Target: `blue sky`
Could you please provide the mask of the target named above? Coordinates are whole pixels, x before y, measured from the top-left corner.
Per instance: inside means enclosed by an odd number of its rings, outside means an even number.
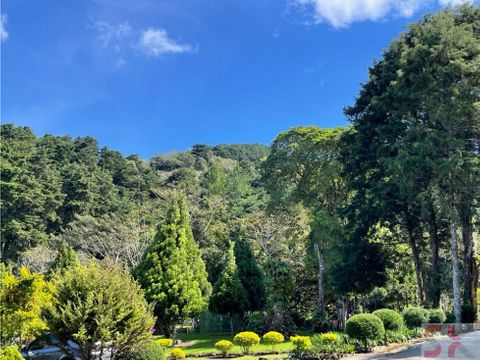
[[[1,71],[1,121],[32,127],[39,136],[45,133],[76,136],[93,135],[104,145],[127,154],[135,153],[147,158],[156,153],[188,149],[192,144],[245,143],[255,142],[269,144],[279,131],[300,125],[317,125],[323,127],[347,125],[341,109],[353,102],[362,82],[367,79],[367,69],[388,45],[408,24],[428,12],[461,2],[460,0],[133,0],[3,0],[1,12]]]

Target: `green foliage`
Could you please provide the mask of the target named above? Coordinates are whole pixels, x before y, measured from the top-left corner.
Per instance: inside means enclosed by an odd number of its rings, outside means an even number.
[[[64,271],[70,267],[74,267],[79,265],[79,261],[77,256],[75,252],[72,248],[68,246],[66,242],[61,242],[58,249],[57,256],[51,268],[51,270],[60,272]]]
[[[368,343],[372,341],[379,340],[384,335],[385,331],[382,321],[376,316],[372,314],[357,314],[349,318],[346,323],[346,328],[345,328],[347,335],[362,342],[364,346],[365,351],[369,350],[368,349]]]
[[[345,335],[341,336],[336,333],[324,333],[322,334],[318,334],[313,336],[311,340],[312,341],[313,353],[317,355],[322,354],[349,354],[354,352],[355,348],[353,344],[349,344],[347,340]]]
[[[175,348],[170,351],[170,357],[173,359],[183,359],[187,356],[186,355],[185,351],[179,348]]]
[[[235,335],[234,340],[233,339],[234,344],[240,346],[244,355],[249,354],[252,346],[259,344],[260,340],[260,338],[256,333],[248,331],[244,331],[246,332],[241,332]]]
[[[141,348],[151,341],[150,329],[154,323],[151,311],[143,296],[143,291],[130,275],[118,266],[114,266],[106,262],[91,261],[86,265],[80,265],[68,268],[54,279],[55,289],[51,306],[45,308],[43,315],[50,331],[61,339],[72,339],[80,345],[83,356],[88,359],[95,345],[98,340],[104,345],[110,342],[113,354],[119,354],[128,353]]]
[[[430,309],[428,314],[430,323],[444,323],[446,319],[446,315],[442,309]]]
[[[382,322],[384,326],[385,330],[391,330],[393,331],[400,330],[403,325],[403,320],[402,315],[395,311],[390,309],[380,309],[373,312],[373,315],[377,316]]]
[[[117,355],[115,359],[124,360],[164,360],[166,357],[165,348],[160,345],[154,341],[150,341],[146,346],[136,349],[131,350]]]
[[[429,311],[421,307],[408,307],[410,308],[406,308],[403,312],[403,317],[406,325],[410,328],[421,327],[422,324],[429,322]]]
[[[210,289],[204,264],[201,258],[190,227],[188,210],[184,198],[175,196],[167,217],[162,225],[160,225],[153,240],[145,251],[142,261],[134,271],[134,276],[145,290],[145,296],[148,301],[154,304],[154,312],[166,337],[174,334],[176,322],[186,318],[195,316],[205,309]]]
[[[20,352],[19,351],[17,346],[13,345],[9,345],[0,349],[0,360],[23,360],[23,358]]]
[[[233,343],[227,340],[221,340],[215,343],[215,349],[216,349],[221,353],[224,358],[226,357],[233,347]]]
[[[41,317],[41,308],[50,304],[52,297],[53,286],[45,281],[42,275],[33,273],[24,267],[20,268],[18,276],[15,276],[10,269],[6,269],[1,263],[0,274],[0,317],[1,323],[0,332],[2,345],[7,345],[11,343],[16,343],[21,346],[35,337],[42,331],[47,329],[47,325]]]
[[[264,330],[266,323],[265,315],[263,312],[259,311],[255,311],[248,315],[247,322],[247,328],[257,333],[262,333]]]
[[[221,273],[217,281],[214,286],[212,295],[210,301],[210,309],[215,312],[222,314],[227,314],[231,315],[236,314],[240,315],[247,311],[249,306],[248,297],[247,293],[240,279],[234,253],[233,244],[231,244],[227,255],[225,267]]]

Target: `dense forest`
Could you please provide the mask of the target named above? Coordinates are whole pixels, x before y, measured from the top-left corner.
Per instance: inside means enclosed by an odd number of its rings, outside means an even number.
[[[128,267],[147,292],[163,259],[150,254],[171,254],[165,244],[177,231],[186,249],[181,255],[198,275],[181,281],[199,283],[198,300],[190,315],[206,310],[234,317],[251,328],[263,323],[274,329],[323,328],[337,319],[341,326],[352,313],[387,307],[400,310],[412,305],[445,309],[452,321],[472,321],[477,314],[479,277],[480,123],[480,8],[467,6],[426,16],[389,45],[380,60],[373,64],[354,104],[344,109],[351,126],[326,130],[313,126],[295,127],[278,134],[270,146],[247,144],[209,146],[197,144],[187,151],[156,155],[147,160],[103,147],[93,137],[37,136],[29,128],[7,124],[1,125],[1,261],[16,270],[23,265],[35,272],[48,274],[66,248],[73,250],[80,262],[103,258]],[[163,331],[167,334],[173,330],[167,326]]]

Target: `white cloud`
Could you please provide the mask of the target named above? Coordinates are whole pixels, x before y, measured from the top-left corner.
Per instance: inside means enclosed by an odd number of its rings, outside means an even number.
[[[466,3],[468,4],[472,4],[473,2],[473,0],[439,0],[439,3],[443,6],[454,6],[461,5]]]
[[[0,41],[2,42],[6,40],[8,38],[9,34],[6,30],[5,26],[6,26],[7,19],[7,15],[5,14],[1,14],[0,19]]]
[[[364,21],[378,21],[386,19],[393,16],[407,17],[411,17],[416,11],[432,2],[437,2],[442,6],[453,6],[460,5],[464,3],[472,3],[476,0],[294,0],[294,2],[302,7],[310,8],[313,12],[313,21],[316,23],[326,22],[336,28],[345,27],[355,22]]]
[[[170,38],[167,33],[164,29],[157,29],[151,28],[146,30],[142,31],[139,42],[139,46],[146,55],[153,56],[158,56],[169,53],[185,53],[190,52],[193,50],[191,46],[187,44],[181,44],[176,42]]]
[[[314,13],[314,21],[318,23],[323,22],[327,22],[337,28],[347,26],[354,22],[369,20],[380,20],[388,16],[393,15],[405,17],[409,17],[425,2],[421,0],[297,0],[297,3],[303,6],[309,6],[313,7]]]

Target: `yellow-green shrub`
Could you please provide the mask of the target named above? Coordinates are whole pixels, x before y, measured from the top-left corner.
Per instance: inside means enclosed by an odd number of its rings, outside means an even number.
[[[284,336],[280,333],[275,331],[270,331],[263,335],[262,340],[266,345],[271,345],[273,350],[275,345],[278,344],[283,343],[285,339],[284,340]]]
[[[0,360],[23,360],[23,358],[18,349],[15,345],[10,345],[4,347],[0,349]]]
[[[256,333],[248,331],[244,332],[242,332],[235,335],[234,339],[234,343],[242,348],[242,352],[245,354],[249,354],[250,350],[250,348],[254,345],[258,344],[260,342],[260,338]]]
[[[223,357],[225,357],[227,356],[229,351],[233,348],[233,343],[227,340],[221,340],[215,343],[215,348],[219,351],[220,351]]]
[[[332,344],[337,342],[338,340],[338,334],[336,333],[324,333],[320,335],[321,341],[327,344]]]
[[[173,348],[170,353],[170,357],[174,359],[184,359],[186,356],[186,352],[179,348]]]
[[[311,340],[309,336],[292,336],[290,339],[291,343],[292,343],[296,350],[301,351],[308,349],[312,345]]]
[[[173,340],[168,338],[162,338],[157,340],[156,339],[156,343],[164,348],[165,348],[169,347],[173,345]]]

